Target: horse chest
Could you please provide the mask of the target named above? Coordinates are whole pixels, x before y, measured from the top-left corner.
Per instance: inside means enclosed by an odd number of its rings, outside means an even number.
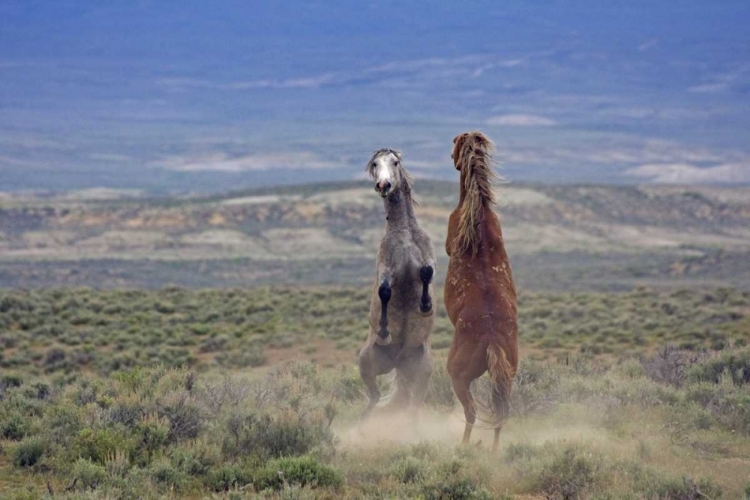
[[[409,241],[401,241],[398,245],[394,245],[390,247],[385,260],[385,263],[396,282],[409,282],[413,280],[419,281],[418,271],[419,267],[420,251],[414,244]]]

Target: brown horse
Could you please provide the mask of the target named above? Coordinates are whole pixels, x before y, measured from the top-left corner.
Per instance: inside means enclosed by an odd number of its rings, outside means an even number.
[[[494,199],[492,180],[496,177],[491,156],[493,143],[480,132],[468,132],[455,137],[452,156],[456,170],[460,171],[460,199],[457,207],[450,216],[445,250],[450,258],[445,285],[444,300],[449,317],[454,327],[454,335],[448,358],[447,368],[457,397],[463,406],[466,422],[462,443],[468,443],[476,418],[493,425],[495,432],[492,450],[496,451],[501,428],[508,415],[511,386],[518,364],[517,331],[517,305],[515,288],[498,218],[493,211]],[[492,399],[487,412],[479,412],[470,388],[472,381],[489,371]]]

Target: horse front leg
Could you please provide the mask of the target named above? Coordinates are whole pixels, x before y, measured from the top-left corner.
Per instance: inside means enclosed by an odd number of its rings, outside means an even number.
[[[431,298],[429,294],[429,286],[432,280],[434,273],[433,265],[427,264],[420,268],[420,278],[423,284],[422,290],[422,294],[420,302],[420,312],[427,317],[433,313],[433,306]]]
[[[390,344],[391,340],[390,334],[388,330],[388,325],[387,310],[389,301],[390,301],[392,292],[388,278],[384,278],[379,286],[378,293],[381,303],[381,314],[379,324],[379,330],[377,335],[376,342],[381,345],[386,345]]]

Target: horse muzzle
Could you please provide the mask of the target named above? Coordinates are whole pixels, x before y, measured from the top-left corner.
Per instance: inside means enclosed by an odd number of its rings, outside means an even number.
[[[392,186],[389,181],[382,181],[375,184],[375,191],[383,198],[387,197],[390,194]]]

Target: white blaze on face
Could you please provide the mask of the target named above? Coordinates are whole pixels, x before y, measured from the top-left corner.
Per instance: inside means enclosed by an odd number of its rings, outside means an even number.
[[[377,159],[376,179],[378,186],[384,186],[388,182],[392,182],[392,175],[391,171],[390,162],[391,155],[381,157]]]
[[[395,188],[395,177],[393,167],[393,162],[397,161],[396,157],[392,154],[384,155],[375,160],[376,166],[374,170],[374,176],[379,187],[383,187],[389,183],[390,183],[392,188]]]

